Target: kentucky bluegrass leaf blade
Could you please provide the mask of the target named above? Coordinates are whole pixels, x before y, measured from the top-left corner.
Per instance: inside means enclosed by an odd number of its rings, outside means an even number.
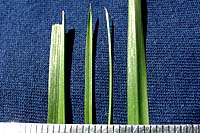
[[[92,64],[93,54],[92,37],[92,10],[91,5],[90,5],[88,17],[88,22],[87,33],[86,40],[85,57],[85,88],[84,105],[84,123],[87,124],[92,124],[92,93],[92,87],[93,83],[92,78]]]
[[[107,31],[108,37],[109,53],[109,104],[108,119],[108,124],[111,124],[112,123],[111,119],[112,121],[112,101],[113,97],[112,99],[113,87],[113,73],[112,66],[113,68],[112,63],[112,50],[111,41],[110,28],[109,19],[109,15],[107,9],[105,8],[106,15]]]
[[[65,90],[64,85],[65,87],[64,80],[65,77],[64,72],[64,40],[65,42],[64,36],[65,32],[64,31],[65,24],[64,23],[65,19],[64,18],[64,11],[62,14],[62,24],[56,24],[52,26],[51,41],[50,55],[49,72],[48,94],[48,123],[53,123],[64,124],[65,122]]]
[[[128,0],[128,47],[127,72],[127,99],[128,107],[127,105],[128,115],[128,124],[149,124],[148,100],[147,89],[146,65],[145,56],[144,37],[142,24],[141,1],[142,0]]]

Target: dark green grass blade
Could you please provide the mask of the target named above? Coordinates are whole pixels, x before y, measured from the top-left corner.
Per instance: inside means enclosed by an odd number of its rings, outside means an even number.
[[[145,55],[144,38],[144,37],[142,25],[141,8],[141,1],[139,0],[129,0],[128,3],[128,51],[128,55],[127,66],[128,64],[127,73],[127,88],[128,116],[128,124],[149,124],[148,102],[147,89],[146,67]]]
[[[106,17],[107,29],[108,37],[109,53],[109,104],[108,119],[108,124],[111,124],[112,123],[111,119],[112,121],[112,101],[113,97],[112,99],[113,87],[113,72],[112,68],[113,70],[112,61],[112,52],[111,39],[110,30],[109,17],[107,9],[105,7]]]
[[[56,24],[52,26],[51,43],[50,53],[49,72],[48,94],[48,123],[55,123],[64,124],[65,122],[65,103],[64,98],[65,100],[64,89],[64,11],[63,13],[63,20],[62,25]]]
[[[136,32],[136,40],[137,40],[138,62],[138,81],[139,87],[138,85],[139,91],[139,114],[140,124],[149,124],[149,118],[148,101],[147,84],[146,66],[146,64],[145,49],[143,28],[142,17],[141,0],[137,0],[137,2],[135,2],[136,8],[135,7],[136,13],[136,27],[137,25]]]
[[[90,5],[88,17],[88,22],[87,33],[86,40],[85,57],[85,88],[84,105],[84,123],[87,124],[92,124],[92,81],[92,61],[93,57],[92,52],[93,54],[92,48],[93,50],[92,41],[92,12],[91,5]]]

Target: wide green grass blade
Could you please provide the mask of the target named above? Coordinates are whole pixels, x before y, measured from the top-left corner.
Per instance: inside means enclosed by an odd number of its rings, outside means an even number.
[[[87,33],[86,40],[85,57],[85,88],[84,105],[84,123],[87,124],[92,124],[92,83],[93,85],[92,76],[92,64],[93,54],[92,37],[92,12],[91,5],[90,5],[88,17],[88,22]]]
[[[64,80],[65,77],[64,72],[64,40],[65,42],[64,36],[65,32],[64,31],[64,11],[62,14],[62,24],[56,24],[52,26],[51,41],[50,55],[49,70],[49,74],[48,93],[48,123],[53,123],[64,124],[65,122],[65,90],[64,85],[65,87]]]
[[[147,89],[146,65],[145,56],[144,37],[142,25],[141,3],[141,0],[128,0],[128,46],[127,69],[127,99],[128,107],[127,105],[128,115],[128,124],[149,124],[148,100]]]
[[[113,87],[113,73],[112,58],[112,52],[111,39],[110,30],[109,15],[107,9],[105,8],[106,15],[107,31],[108,37],[109,53],[109,104],[108,119],[108,124],[111,124],[112,122],[112,101],[113,97],[112,99]]]

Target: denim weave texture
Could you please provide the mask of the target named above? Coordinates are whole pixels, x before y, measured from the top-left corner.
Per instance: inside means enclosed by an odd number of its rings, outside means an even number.
[[[63,9],[66,13],[66,32],[74,31],[74,37],[72,49],[72,59],[70,69],[68,82],[72,109],[72,123],[84,123],[84,66],[86,35],[89,4],[92,3],[93,25],[93,31],[96,36],[96,45],[94,74],[95,88],[96,123],[107,123],[108,107],[109,81],[109,71],[108,48],[106,21],[104,7],[108,9],[113,30],[114,43],[113,50],[113,124],[127,124],[127,76],[127,39],[128,17],[128,0],[22,0],[1,0],[0,3],[0,122],[28,122],[43,123],[47,122],[48,92],[48,80],[49,58],[52,24],[61,23],[61,13]],[[146,33],[146,54],[148,86],[150,121],[151,124],[182,124],[187,123],[191,124],[200,122],[200,0],[144,0],[143,2],[144,22],[143,22]]]

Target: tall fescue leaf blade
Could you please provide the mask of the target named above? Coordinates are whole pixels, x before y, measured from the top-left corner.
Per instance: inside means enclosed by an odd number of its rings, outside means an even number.
[[[84,123],[87,124],[92,124],[92,83],[93,85],[92,76],[92,64],[93,54],[92,37],[92,12],[91,5],[90,5],[88,17],[88,22],[87,33],[86,40],[85,57],[85,88],[84,105]]]
[[[64,31],[64,11],[62,14],[62,24],[56,24],[52,26],[51,41],[50,55],[49,72],[48,94],[48,123],[55,123],[64,124],[65,122],[65,90],[64,85],[65,87],[64,80],[65,77],[64,72],[64,40],[65,42],[64,36],[65,32]]]
[[[144,37],[142,25],[141,1],[142,0],[128,0],[128,46],[127,71],[127,89],[128,115],[128,124],[149,124],[148,99],[147,90],[146,64],[145,57]]]
[[[59,58],[60,60],[59,64],[60,68],[59,73],[59,98],[58,115],[58,123],[65,123],[65,55],[64,51],[65,47],[64,44],[65,46],[65,15],[63,10],[62,14],[62,18],[61,33],[61,37],[60,35],[61,41],[59,49],[59,53],[60,57]]]
[[[109,15],[107,9],[105,8],[106,15],[107,31],[108,37],[109,53],[109,104],[108,119],[108,124],[111,124],[112,122],[112,100],[113,98],[112,99],[113,87],[113,72],[112,68],[113,70],[112,66],[113,68],[112,63],[112,52],[111,39],[110,30]]]

